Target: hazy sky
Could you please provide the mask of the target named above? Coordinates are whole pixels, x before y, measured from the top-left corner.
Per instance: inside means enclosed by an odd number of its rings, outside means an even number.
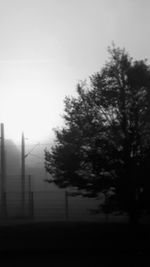
[[[51,135],[53,127],[61,124],[61,115],[63,112],[63,100],[65,96],[74,94],[77,82],[82,79],[86,79],[92,74],[100,69],[107,59],[107,48],[113,40],[118,46],[126,48],[130,55],[137,59],[150,58],[150,1],[148,0],[50,0],[0,0],[0,110],[0,122],[5,122],[6,135],[18,141],[20,137],[20,133],[23,129],[26,136],[32,141],[37,141]]]

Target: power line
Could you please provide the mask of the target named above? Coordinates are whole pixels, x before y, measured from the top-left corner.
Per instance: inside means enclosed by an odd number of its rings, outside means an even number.
[[[17,147],[21,147],[21,145],[11,144],[7,144],[7,142],[5,146],[8,147],[10,146],[15,147],[13,146]],[[41,146],[50,145],[52,144],[49,143],[38,143],[39,147],[41,144]],[[38,144],[26,144],[27,148],[29,146],[35,146]]]
[[[34,154],[30,154],[30,156],[33,156],[40,159],[44,159],[44,157],[41,157]]]
[[[35,148],[36,147],[40,144],[36,144],[31,150],[32,151],[30,151],[24,156],[26,157],[31,154],[31,153]]]

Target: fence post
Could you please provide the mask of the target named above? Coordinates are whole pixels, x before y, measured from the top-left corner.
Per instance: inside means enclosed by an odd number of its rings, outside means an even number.
[[[30,208],[30,216],[33,220],[34,216],[34,193],[33,192],[29,193],[31,194],[31,198],[30,203],[31,201]]]
[[[33,220],[34,214],[34,197],[31,184],[31,175],[29,175],[29,218],[32,218]]]
[[[66,189],[65,194],[65,218],[67,222],[69,219],[69,206],[68,203],[69,205],[68,200],[68,193]]]
[[[2,219],[6,219],[7,217],[7,203],[6,192],[3,192],[1,196],[1,213]]]
[[[33,192],[29,192],[29,218],[33,219],[34,217],[34,197]]]

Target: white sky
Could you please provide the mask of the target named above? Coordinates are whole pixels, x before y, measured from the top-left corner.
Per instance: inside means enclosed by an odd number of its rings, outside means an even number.
[[[118,46],[123,47],[136,59],[150,59],[150,1],[148,0],[43,0],[0,0],[0,110],[0,122],[5,122],[6,136],[16,141],[20,141],[20,133],[23,129],[25,134],[30,140],[35,142],[50,136],[52,133],[52,128],[58,126],[62,123],[61,115],[63,112],[63,100],[65,96],[74,94],[76,85],[79,80],[87,78],[102,67],[107,59],[107,48],[113,40]]]

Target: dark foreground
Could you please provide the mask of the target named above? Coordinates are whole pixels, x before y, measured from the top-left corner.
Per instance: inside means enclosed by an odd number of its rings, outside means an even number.
[[[140,225],[131,229],[127,224],[115,224],[85,223],[34,223],[17,226],[6,226],[0,228],[0,263],[7,264],[10,266],[15,263],[15,266],[42,266],[89,266],[150,266],[150,225]]]

